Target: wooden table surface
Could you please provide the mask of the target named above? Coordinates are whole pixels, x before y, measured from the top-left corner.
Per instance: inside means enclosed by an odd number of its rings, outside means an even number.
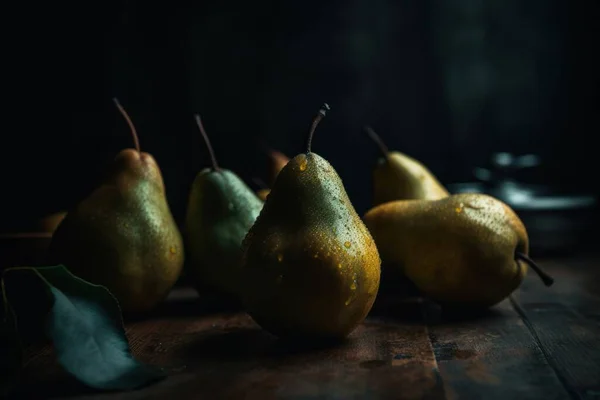
[[[555,278],[555,286],[547,288],[531,273],[521,287],[508,299],[482,315],[459,318],[444,314],[431,303],[415,298],[380,296],[371,315],[343,344],[326,348],[299,348],[279,341],[263,331],[243,312],[212,312],[205,307],[191,288],[177,288],[151,319],[127,323],[127,333],[134,353],[143,361],[166,367],[169,372],[168,379],[136,391],[113,393],[98,393],[81,386],[57,367],[49,347],[32,354],[21,378],[15,398],[146,399],[386,399],[600,399],[600,258],[594,257],[577,259],[538,260]]]

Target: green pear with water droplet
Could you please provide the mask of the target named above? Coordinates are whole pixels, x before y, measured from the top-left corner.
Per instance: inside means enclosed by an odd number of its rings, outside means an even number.
[[[238,296],[240,280],[239,276],[242,258],[242,241],[259,214],[263,204],[252,189],[245,184],[242,179],[233,172],[219,167],[199,116],[195,117],[206,143],[213,163],[212,167],[201,170],[197,175],[191,187],[185,219],[184,235],[188,256],[187,271],[200,291],[206,288],[233,298]]]
[[[353,207],[340,178],[329,162],[311,150],[310,142],[316,126],[324,116],[328,106],[324,106],[314,120],[310,130],[307,151],[294,157],[279,173],[259,217],[248,233],[244,242],[244,262],[242,270],[242,300],[247,311],[260,326],[276,336],[298,339],[338,339],[346,337],[362,322],[369,312],[378,292],[380,276],[380,259],[374,240]]]

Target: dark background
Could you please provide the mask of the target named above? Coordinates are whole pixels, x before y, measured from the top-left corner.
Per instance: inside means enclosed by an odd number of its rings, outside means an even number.
[[[104,1],[59,4],[6,6],[4,95],[5,99],[1,153],[4,228],[10,230],[36,217],[72,206],[95,185],[104,167],[122,148],[133,146],[127,127],[110,100],[116,95],[130,114],[138,130],[142,149],[154,155],[162,169],[171,206],[177,220],[184,214],[188,190],[196,173],[210,162],[191,115],[200,112],[221,165],[240,174],[252,186],[252,176],[264,177],[266,158],[256,147],[259,139],[292,156],[302,151],[308,125],[324,100],[333,108],[313,140],[313,150],[329,160],[342,178],[359,214],[368,209],[371,198],[371,170],[378,156],[376,148],[360,132],[361,124],[370,123],[391,147],[422,160],[446,184],[473,180],[472,168],[486,163],[494,151],[540,154],[543,164],[523,179],[575,192],[599,193],[597,150],[591,141],[600,134],[597,95],[599,67],[595,31],[600,17],[596,1],[508,0],[479,1],[453,0],[402,1],[396,0],[306,1],[232,1],[160,2]]]

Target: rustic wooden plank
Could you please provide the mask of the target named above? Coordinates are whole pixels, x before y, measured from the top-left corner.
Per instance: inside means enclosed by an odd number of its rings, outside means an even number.
[[[562,260],[542,259],[537,261],[556,281],[549,289],[540,284],[533,272],[529,272],[531,280],[527,278],[517,293],[525,295],[527,303],[544,303],[548,302],[559,303],[584,314],[586,314],[590,308],[594,308],[600,300],[600,257],[582,257],[580,258]]]
[[[446,315],[432,305],[424,306],[432,344],[448,399],[462,398],[469,399],[569,399],[569,395],[546,360],[521,318],[512,307],[507,299],[487,312],[477,316],[459,316]]]
[[[598,344],[600,333],[600,264],[596,258],[586,260],[574,260],[568,263],[541,261],[546,269],[555,277],[555,283],[551,288],[547,288],[532,279],[528,279],[512,297],[514,307],[521,315],[553,368],[573,398],[588,399],[600,399],[600,351]]]
[[[39,355],[29,368],[18,393],[23,398],[31,398],[41,393],[40,398],[113,399],[152,399],[175,398],[179,400],[200,398],[291,399],[444,399],[444,392],[424,323],[416,319],[407,322],[402,319],[408,315],[415,316],[420,313],[420,304],[415,302],[396,309],[395,316],[372,316],[353,333],[347,341],[336,346],[322,347],[295,346],[278,340],[262,330],[244,313],[211,312],[201,315],[205,308],[179,289],[171,295],[170,302],[176,304],[172,308],[164,307],[159,318],[128,323],[127,330],[134,353],[146,362],[166,366],[171,374],[166,380],[138,391],[119,393],[94,393],[76,384],[56,367],[49,354]]]

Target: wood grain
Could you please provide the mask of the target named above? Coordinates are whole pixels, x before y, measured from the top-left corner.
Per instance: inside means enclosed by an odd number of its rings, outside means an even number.
[[[232,304],[222,307],[215,297],[199,298],[193,289],[182,287],[175,288],[166,302],[147,318],[127,320],[126,331],[133,351],[142,361],[165,367],[169,375],[167,379],[144,389],[118,393],[97,393],[76,382],[59,368],[50,347],[30,349],[27,354],[28,363],[11,398],[20,399],[52,398],[129,400],[136,399],[353,399],[455,399],[459,398],[512,399],[600,399],[600,351],[596,342],[600,336],[600,264],[593,260],[563,262],[537,260],[556,278],[555,286],[546,289],[532,273],[510,299],[479,315],[452,314],[418,298],[407,288],[393,288],[380,295],[369,317],[345,342],[337,344],[307,344],[302,346],[278,340],[259,328],[249,316]]]
[[[397,313],[393,316],[374,316],[358,327],[345,343],[323,346],[315,344],[300,346],[278,340],[259,328],[247,314],[241,312],[181,315],[186,311],[203,310],[202,305],[186,289],[178,289],[171,296],[172,313],[164,306],[160,316],[150,320],[133,322],[127,325],[127,332],[133,352],[142,360],[152,364],[165,366],[171,374],[166,380],[147,388],[132,392],[112,394],[94,394],[77,384],[58,369],[47,349],[29,367],[17,395],[30,398],[42,392],[44,398],[72,396],[77,399],[158,399],[167,397],[180,399],[281,399],[444,399],[443,388],[424,324],[415,321],[403,322],[404,313]],[[409,310],[408,315],[419,315],[420,303],[411,303],[402,310]]]
[[[532,336],[518,314],[507,300],[482,315],[446,315],[434,306],[425,307],[432,344],[448,399],[464,398],[469,399],[569,399],[569,395],[547,362],[541,349],[534,345]]]
[[[528,279],[519,291],[513,295],[513,304],[529,328],[536,342],[543,350],[546,358],[573,398],[584,399],[600,399],[600,353],[599,349],[600,327],[600,293],[597,289],[600,285],[600,263],[590,260],[582,264],[575,262],[563,264],[554,262],[545,262],[544,266],[555,277],[555,284],[550,288],[546,288],[534,279]]]

